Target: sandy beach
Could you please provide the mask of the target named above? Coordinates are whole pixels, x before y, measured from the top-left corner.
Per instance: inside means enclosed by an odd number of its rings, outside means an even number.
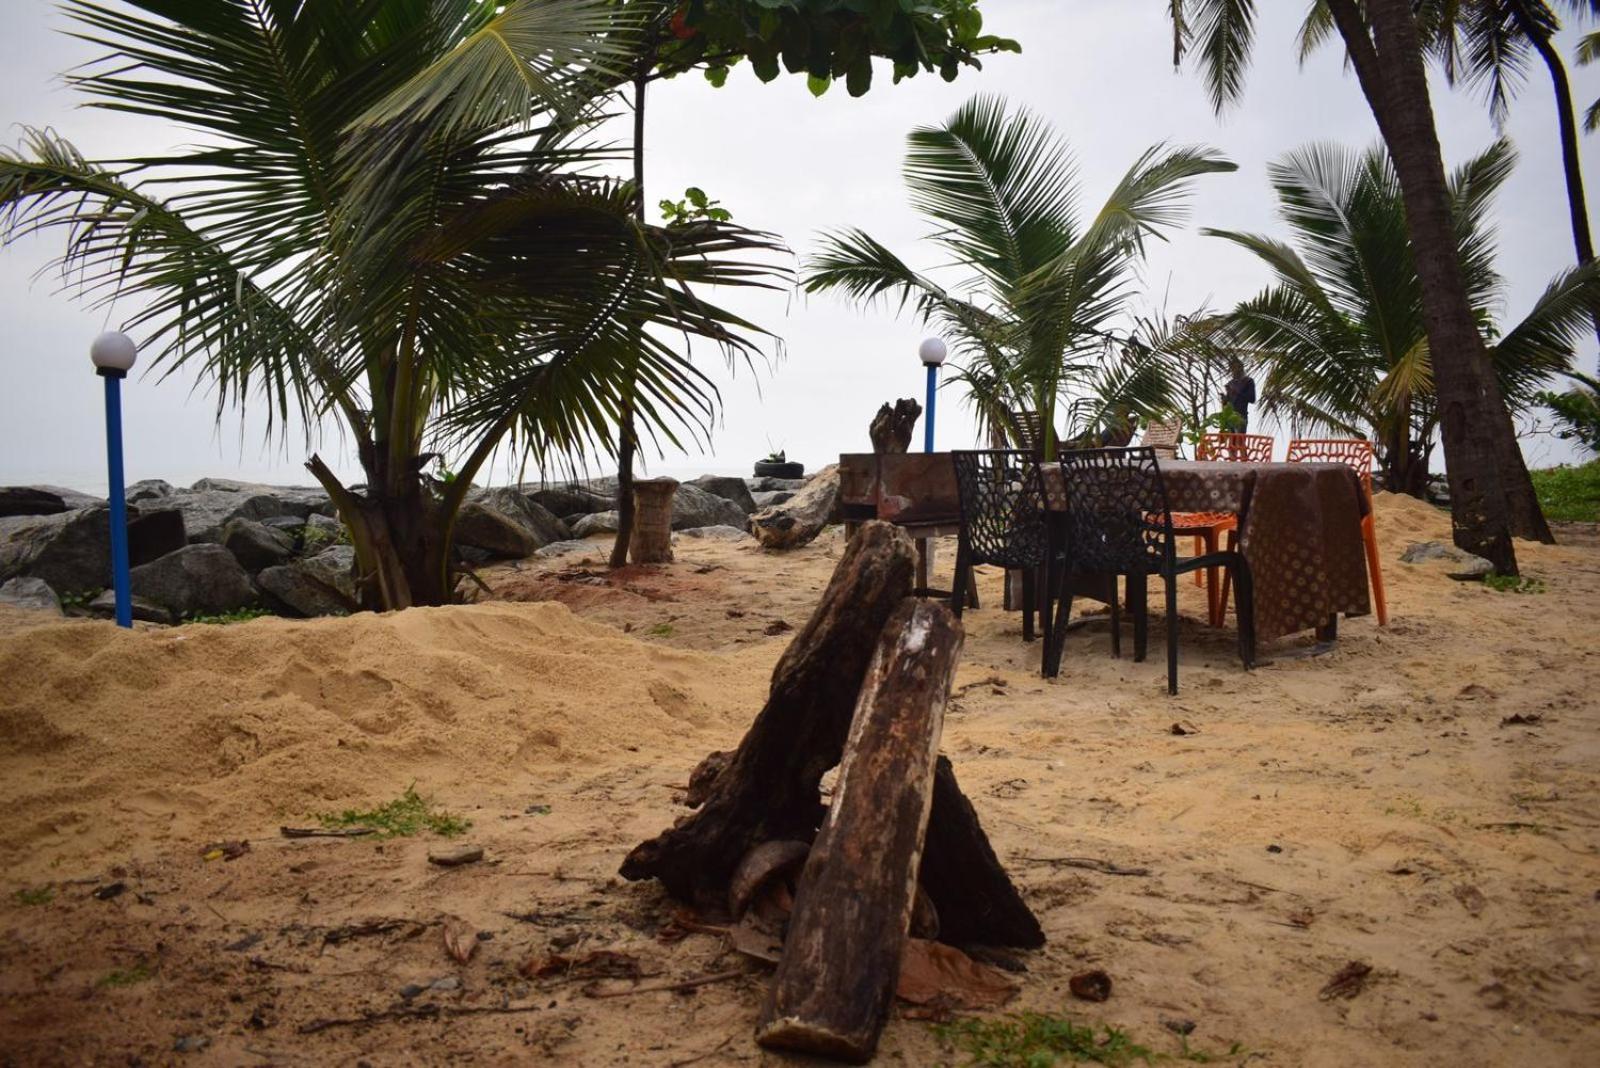
[[[778,1064],[750,1039],[767,972],[707,933],[684,934],[660,888],[615,875],[625,851],[680,816],[687,773],[709,750],[731,748],[760,706],[774,662],[810,611],[842,548],[833,527],[813,545],[779,556],[752,544],[679,537],[675,564],[607,574],[596,551],[491,568],[484,603],[387,615],[132,630],[5,610],[0,638],[0,1064]],[[999,612],[999,573],[980,573],[985,609],[973,612],[942,747],[1050,940],[1042,952],[1018,955],[1020,992],[1006,1010],[1050,1012],[1114,1026],[1163,1055],[1189,1048],[1260,1066],[1591,1064],[1600,1005],[1600,557],[1592,531],[1565,546],[1518,546],[1542,593],[1505,593],[1447,579],[1444,564],[1400,564],[1406,544],[1449,537],[1448,516],[1412,499],[1380,495],[1376,513],[1393,621],[1345,620],[1333,649],[1315,649],[1309,635],[1273,644],[1249,674],[1235,659],[1231,632],[1205,628],[1202,592],[1184,583],[1180,696],[1166,697],[1162,658],[1112,660],[1104,622],[1071,633],[1060,678],[1044,681],[1016,614]],[[318,815],[389,802],[411,788],[472,825],[461,838],[283,838],[279,827],[319,827]],[[878,1064],[965,1063],[927,1022],[896,1017],[885,1032]],[[530,976],[527,963],[599,950],[627,955],[628,977]],[[1089,967],[1109,973],[1115,990],[1101,1005],[1074,1000],[1066,980]],[[1321,993],[1352,960],[1372,968],[1354,997]],[[450,869],[428,862],[430,849],[481,846],[482,861]],[[739,975],[685,990],[631,990],[733,971]],[[445,947],[463,934],[477,945],[463,965]]]

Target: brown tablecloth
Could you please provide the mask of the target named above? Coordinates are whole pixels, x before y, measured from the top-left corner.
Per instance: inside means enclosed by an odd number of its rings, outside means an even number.
[[[1355,471],[1345,465],[1333,463],[1247,463],[1204,461],[1166,461],[1160,465],[1172,511],[1231,511],[1239,515],[1239,548],[1250,568],[1254,583],[1256,640],[1265,641],[1325,624],[1337,614],[1360,615],[1370,611],[1361,521],[1368,504]],[[1065,509],[1064,486],[1058,466],[1044,467],[1048,506],[1053,510]]]

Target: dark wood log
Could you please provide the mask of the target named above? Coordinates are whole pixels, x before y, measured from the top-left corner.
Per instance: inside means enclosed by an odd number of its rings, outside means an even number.
[[[887,402],[881,406],[869,426],[869,433],[874,453],[907,453],[914,431],[915,425],[922,412],[922,406],[913,398],[903,398],[896,401],[892,409]]]
[[[796,636],[775,669],[768,700],[700,808],[657,837],[634,847],[620,869],[626,879],[658,878],[673,896],[709,907],[722,907],[734,868],[749,850],[771,839],[813,840],[823,814],[819,787],[822,776],[839,762],[864,675],[885,623],[910,591],[916,557],[909,537],[889,523],[869,521],[847,545],[813,615]]]
[[[1044,945],[1045,934],[998,859],[978,819],[977,813],[959,786],[949,759],[940,755],[935,772],[931,816],[922,855],[921,882],[939,915],[941,941],[957,945],[979,944],[1031,949]]]
[[[757,1027],[757,1041],[764,1047],[797,1050],[861,1063],[873,1056],[892,1001],[915,899],[922,844],[930,810],[943,715],[962,642],[962,626],[947,606],[935,602],[907,599],[886,624],[861,689],[827,819],[816,837],[802,874],[782,956]]]

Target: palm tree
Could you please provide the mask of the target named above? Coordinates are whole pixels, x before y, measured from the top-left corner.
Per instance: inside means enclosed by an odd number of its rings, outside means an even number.
[[[30,131],[21,149],[0,159],[0,219],[7,239],[51,228],[66,231],[62,268],[90,299],[140,301],[129,323],[166,373],[192,369],[216,386],[218,409],[262,403],[276,425],[295,414],[310,428],[331,417],[354,445],[367,481],[363,490],[344,485],[315,453],[307,463],[348,526],[369,605],[388,609],[449,601],[457,584],[451,529],[472,481],[503,443],[542,465],[612,443],[622,381],[629,379],[640,418],[667,441],[703,433],[715,411],[716,389],[688,358],[639,322],[748,354],[752,327],[697,296],[700,283],[763,284],[766,269],[741,257],[773,245],[766,237],[716,222],[653,228],[635,220],[631,185],[589,173],[608,156],[581,139],[598,117],[593,89],[624,74],[636,43],[633,23],[605,0],[377,0],[313,3],[291,0],[65,2],[79,35],[106,48],[105,59],[68,77],[97,107],[154,118],[195,133],[199,147],[135,159],[92,163],[55,135]],[[436,482],[424,470],[440,453],[453,457],[454,479]]]
[[[1513,535],[1552,540],[1518,444],[1512,418],[1498,387],[1473,311],[1456,248],[1450,198],[1427,85],[1421,27],[1410,0],[1323,0],[1391,156],[1402,194],[1420,287],[1422,311],[1432,352],[1436,394],[1452,499],[1454,539],[1458,546],[1489,559],[1502,574],[1517,573]],[[1175,59],[1197,50],[1213,104],[1218,110],[1239,97],[1253,40],[1254,6],[1250,0],[1166,0],[1164,6],[1174,27]]]
[[[1269,166],[1282,217],[1293,235],[1292,245],[1263,235],[1207,230],[1252,252],[1273,270],[1277,283],[1227,315],[1227,331],[1266,371],[1263,406],[1291,425],[1377,440],[1387,487],[1420,496],[1427,482],[1427,459],[1438,433],[1440,413],[1433,389],[1433,362],[1421,304],[1421,285],[1407,235],[1403,198],[1395,170],[1380,146],[1360,154],[1332,145],[1310,145]],[[1566,271],[1553,280],[1523,320],[1501,333],[1492,320],[1504,286],[1494,268],[1495,240],[1489,217],[1494,197],[1513,168],[1514,152],[1503,140],[1457,169],[1448,179],[1458,256],[1473,309],[1491,356],[1500,392],[1517,411],[1536,403],[1541,385],[1570,364],[1575,340],[1600,292],[1600,267],[1593,263]]]
[[[1009,112],[1003,98],[978,95],[937,126],[918,127],[909,136],[904,175],[913,206],[934,225],[929,238],[943,256],[974,273],[949,287],[913,269],[876,239],[856,228],[828,235],[806,263],[803,283],[807,292],[838,291],[863,304],[885,297],[907,307],[947,338],[964,366],[957,377],[967,388],[984,427],[1006,427],[1011,409],[1036,410],[1046,431],[1045,455],[1054,456],[1056,408],[1065,403],[1081,428],[1121,405],[1137,409],[1162,406],[1161,375],[1152,371],[1146,350],[1117,345],[1116,325],[1126,308],[1145,239],[1161,237],[1184,220],[1191,181],[1200,175],[1237,169],[1208,147],[1152,147],[1139,157],[1094,216],[1082,217],[1079,191],[1066,147],[1047,124],[1023,109]]]

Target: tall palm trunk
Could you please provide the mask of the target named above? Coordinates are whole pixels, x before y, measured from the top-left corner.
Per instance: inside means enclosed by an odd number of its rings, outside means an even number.
[[[1532,18],[1525,0],[1511,0],[1509,8],[1520,29],[1541,57],[1550,75],[1556,103],[1562,160],[1573,241],[1578,265],[1582,266],[1595,258],[1595,252],[1590,228],[1580,160],[1578,132],[1574,104],[1566,68],[1545,27]],[[1593,310],[1596,335],[1600,340],[1600,307]]]
[[[629,545],[635,519],[633,492],[633,464],[637,450],[635,414],[631,395],[625,393],[619,428],[617,505],[618,527],[609,560],[610,568],[622,568],[627,562]],[[635,199],[635,216],[640,222],[644,222],[644,155],[645,109],[649,69],[653,61],[641,62],[634,79],[633,175]]]
[[[1356,0],[1328,0],[1329,8],[1394,163],[1403,194],[1406,218],[1422,290],[1423,314],[1430,345],[1451,494],[1454,541],[1458,546],[1489,559],[1502,574],[1516,574],[1512,497],[1519,493],[1516,470],[1508,469],[1508,450],[1518,452],[1511,417],[1500,395],[1467,295],[1457,254],[1445,176],[1415,20],[1408,0],[1365,0],[1365,15]],[[1520,477],[1532,494],[1525,467]]]

